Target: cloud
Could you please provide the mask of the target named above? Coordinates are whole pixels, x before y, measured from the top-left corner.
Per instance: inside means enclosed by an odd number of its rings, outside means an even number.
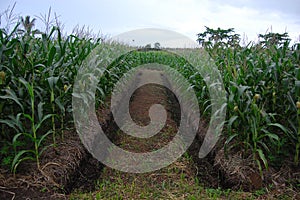
[[[217,1],[218,3],[210,1],[190,1],[186,4],[177,4],[175,3],[170,5],[162,4],[161,9],[166,7],[175,12],[166,12],[161,20],[156,20],[158,25],[164,24],[168,27],[181,33],[186,34],[195,39],[197,33],[204,31],[204,26],[208,26],[212,28],[235,28],[236,32],[242,35],[246,34],[250,40],[257,40],[257,35],[260,33],[264,33],[271,30],[274,32],[282,33],[288,31],[292,39],[299,37],[299,26],[296,19],[300,19],[294,17],[295,12],[286,13],[285,11],[294,6],[291,2],[280,11],[280,6],[279,1],[277,1],[269,7],[265,6],[266,2],[260,3],[262,1],[241,1],[231,0],[229,1]]]
[[[207,0],[153,0],[149,1],[133,0],[89,0],[81,1],[77,0],[71,1],[59,1],[45,0],[37,2],[33,0],[18,1],[16,8],[18,13],[36,15],[47,12],[51,5],[52,10],[61,16],[60,20],[65,24],[66,30],[70,30],[77,24],[89,26],[96,32],[101,31],[103,34],[114,35],[139,28],[157,28],[173,30],[190,37],[191,39],[196,40],[196,34],[205,30],[205,26],[213,28],[235,28],[236,32],[242,35],[245,33],[250,40],[256,40],[259,33],[264,33],[272,28],[274,32],[284,33],[287,30],[292,39],[299,38],[300,20],[300,4],[295,0],[287,0],[283,1],[279,0],[270,1],[254,0],[230,0],[226,1],[220,0],[211,1]]]
[[[300,6],[299,1],[297,0],[283,0],[285,1],[279,0],[267,0],[261,1],[263,0],[229,0],[225,1],[221,0],[214,0],[215,3],[220,5],[224,4],[239,8],[244,7],[245,7],[259,11],[262,13],[274,12],[278,12],[284,14],[292,15],[300,17],[300,12],[299,14]]]

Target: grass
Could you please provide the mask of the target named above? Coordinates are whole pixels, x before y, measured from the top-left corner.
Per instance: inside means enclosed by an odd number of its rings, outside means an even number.
[[[184,172],[178,172],[178,176],[174,177],[174,169],[165,169],[166,173],[160,172],[159,173],[155,172],[152,174],[144,174],[140,175],[119,173],[114,179],[107,178],[100,180],[95,183],[97,187],[96,191],[90,192],[75,191],[68,197],[73,200],[86,199],[185,199],[196,200],[200,199],[223,200],[229,199],[238,200],[242,199],[246,200],[265,199],[293,199],[293,194],[289,194],[285,192],[276,192],[276,190],[272,190],[272,187],[264,188],[251,192],[247,192],[240,190],[236,191],[229,189],[213,188],[209,188],[202,185],[200,180],[196,178],[188,181],[185,177]],[[163,180],[158,182],[152,177],[158,177],[160,173],[164,175]]]
[[[243,192],[234,192],[230,190],[212,189],[205,188],[196,177],[192,178],[189,173],[196,173],[194,172],[185,172],[183,166],[187,166],[187,164],[191,164],[189,160],[183,157],[177,161],[164,169],[152,173],[140,174],[133,174],[125,173],[107,168],[103,173],[109,177],[102,177],[96,182],[97,188],[94,192],[87,193],[83,193],[80,191],[75,191],[70,195],[70,199],[229,199],[227,198],[234,199],[245,199],[245,196],[250,197],[248,199],[254,199],[255,195]]]

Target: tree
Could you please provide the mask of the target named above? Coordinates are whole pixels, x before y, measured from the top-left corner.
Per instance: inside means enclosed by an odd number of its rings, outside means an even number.
[[[151,44],[147,44],[145,47],[146,49],[151,48]]]
[[[156,49],[160,49],[160,44],[161,43],[157,42],[155,43],[154,44],[154,48]]]
[[[268,34],[259,34],[258,37],[263,40],[259,42],[261,45],[268,48],[268,47],[272,46],[276,45],[275,46],[279,47],[285,44],[286,43],[290,42],[291,39],[289,37],[287,32],[286,32],[282,34],[277,33],[273,33],[269,32]]]
[[[234,28],[224,29],[219,28],[217,29],[213,29],[205,26],[206,30],[205,32],[197,34],[198,38],[197,40],[201,46],[208,48],[227,47],[235,47],[239,45],[240,39],[240,35],[235,33]]]

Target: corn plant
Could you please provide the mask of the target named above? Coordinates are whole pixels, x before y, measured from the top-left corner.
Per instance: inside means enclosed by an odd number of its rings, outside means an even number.
[[[1,141],[0,157],[1,161],[7,165],[12,165],[11,169],[15,173],[19,164],[26,160],[35,160],[39,169],[39,157],[45,147],[43,143],[48,138],[47,136],[52,133],[52,142],[46,142],[55,145],[58,133],[63,137],[63,130],[72,123],[71,112],[72,112],[71,103],[71,94],[73,82],[78,69],[82,62],[92,49],[100,43],[100,38],[94,41],[91,39],[79,38],[73,35],[63,37],[59,28],[54,26],[48,28],[45,33],[34,28],[35,19],[31,21],[30,17],[20,18],[11,31],[5,28],[0,28],[0,55],[1,59],[0,68],[0,115],[1,133],[0,137]],[[51,121],[51,126],[43,122]]]
[[[261,173],[263,166],[268,169],[268,162],[271,160],[273,165],[281,166],[282,158],[293,153],[295,165],[298,165],[299,151],[298,110],[295,102],[299,101],[299,60],[300,52],[298,43],[291,47],[287,33],[281,34],[270,33],[258,36],[263,39],[261,43],[257,44],[249,43],[245,48],[236,44],[232,45],[225,41],[239,41],[233,31],[233,29],[224,30],[220,29],[215,30],[207,28],[205,32],[197,35],[199,36],[198,42],[203,45],[215,60],[218,67],[223,76],[223,80],[228,94],[228,118],[227,123],[225,149],[240,148],[246,157],[251,153],[258,166]]]
[[[43,104],[45,103],[40,102],[38,105],[38,118],[36,121],[35,112],[36,108],[35,105],[35,101],[34,82],[30,83],[29,83],[25,80],[21,78],[19,81],[25,86],[28,92],[30,97],[31,107],[31,114],[23,113],[24,118],[28,119],[30,121],[31,125],[31,130],[28,134],[28,132],[22,132],[15,135],[12,142],[14,145],[21,136],[22,136],[29,139],[33,142],[34,146],[34,149],[27,149],[19,151],[15,148],[15,156],[13,160],[11,170],[12,168],[13,173],[15,173],[17,168],[20,163],[26,160],[35,160],[37,165],[37,168],[40,169],[40,165],[39,158],[45,147],[41,150],[40,149],[42,143],[46,138],[52,131],[52,130],[47,131],[47,132],[40,137],[38,137],[37,133],[41,126],[46,120],[52,116],[52,114],[43,115]]]

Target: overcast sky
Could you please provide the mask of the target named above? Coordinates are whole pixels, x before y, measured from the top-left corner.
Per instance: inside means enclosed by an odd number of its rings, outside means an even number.
[[[145,28],[156,28],[174,31],[187,36],[193,40],[196,40],[196,34],[205,30],[205,26],[212,28],[235,28],[236,32],[242,36],[246,35],[249,41],[256,41],[258,33],[265,33],[270,30],[280,33],[287,31],[293,41],[299,41],[300,29],[300,4],[299,0],[239,0],[217,0],[213,1],[205,0],[120,0],[71,0],[73,1],[61,0],[1,0],[0,5],[1,14],[7,8],[17,2],[15,9],[16,14],[34,16],[47,13],[50,7],[56,14],[60,16],[60,21],[64,23],[65,27],[65,31],[69,31],[78,24],[88,26],[96,32],[100,32],[105,35],[113,36],[136,29]],[[5,24],[1,23],[1,27]]]

